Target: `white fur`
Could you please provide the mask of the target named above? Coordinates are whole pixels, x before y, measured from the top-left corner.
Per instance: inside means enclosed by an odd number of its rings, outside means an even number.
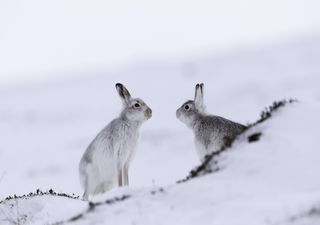
[[[124,104],[124,108],[119,117],[110,122],[96,137],[91,143],[83,155],[79,165],[79,169],[81,185],[84,189],[83,199],[88,200],[89,196],[103,193],[115,187],[129,184],[128,171],[130,163],[134,155],[139,135],[139,129],[142,123],[151,117],[152,110],[140,99],[133,99],[126,88],[122,84],[117,84],[116,86],[120,96],[122,99]],[[134,107],[138,103],[140,107]]]

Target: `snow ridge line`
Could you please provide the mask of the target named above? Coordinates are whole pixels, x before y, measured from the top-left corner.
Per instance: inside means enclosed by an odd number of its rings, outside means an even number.
[[[8,201],[15,199],[25,199],[33,197],[42,196],[46,195],[55,196],[64,197],[76,200],[79,199],[79,196],[76,196],[73,192],[70,196],[70,194],[62,193],[58,193],[49,188],[49,190],[44,192],[39,189],[37,189],[36,192],[30,192],[29,194],[21,195],[15,195],[6,197],[5,199],[0,201],[0,204],[2,204]]]
[[[111,198],[113,199],[108,199],[102,202],[98,202],[94,203],[95,202],[89,202],[88,205],[88,209],[85,211],[74,216],[69,219],[64,221],[60,221],[53,224],[51,225],[62,225],[62,224],[75,222],[79,220],[84,218],[85,215],[90,213],[94,211],[96,207],[102,206],[105,205],[112,205],[116,203],[124,201],[129,199],[133,196],[128,195],[124,195],[120,197]],[[165,192],[163,188],[161,187],[160,189],[154,190],[149,193],[152,195],[154,195],[158,193],[163,193]]]
[[[116,203],[117,202],[123,201],[130,198],[130,196],[128,195],[124,195],[121,197],[116,197],[112,199],[109,199],[104,202],[100,202],[96,203],[90,202],[87,204],[89,205],[87,210],[84,212],[74,216],[69,219],[65,221],[55,222],[57,223],[51,224],[54,225],[61,225],[63,224],[77,221],[81,219],[85,216],[85,214],[91,213],[97,206],[106,205],[111,205]]]
[[[313,207],[307,211],[304,212],[298,215],[293,216],[290,218],[289,218],[288,222],[292,223],[308,218],[317,217],[315,218],[320,218],[320,206],[315,206],[317,207]]]
[[[177,181],[177,183],[182,183],[187,181],[193,178],[201,176],[210,173],[216,172],[221,169],[217,166],[218,162],[217,157],[223,152],[227,150],[232,148],[233,142],[241,135],[253,127],[271,118],[274,113],[278,111],[278,109],[283,107],[289,104],[298,102],[298,99],[288,99],[290,100],[285,99],[278,101],[274,101],[270,106],[265,108],[260,114],[260,118],[255,122],[247,125],[247,128],[244,130],[233,139],[226,139],[224,145],[221,149],[206,156],[205,160],[198,166],[189,172],[189,175],[185,178],[181,180]],[[247,138],[249,143],[254,142],[259,140],[262,134],[260,131],[251,135]]]
[[[271,117],[273,113],[277,111],[278,109],[287,105],[288,104],[299,102],[297,101],[299,100],[290,98],[289,100],[284,99],[280,101],[274,101],[270,106],[265,108],[260,114],[260,118],[255,122],[253,124],[249,124],[248,127],[249,128],[253,127],[254,126],[263,122]]]

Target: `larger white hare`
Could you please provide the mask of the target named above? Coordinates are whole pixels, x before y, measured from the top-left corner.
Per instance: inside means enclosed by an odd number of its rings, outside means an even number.
[[[128,90],[121,84],[117,82],[116,88],[123,102],[124,107],[119,117],[110,122],[96,137],[87,148],[81,159],[79,166],[79,170],[81,183],[84,190],[83,199],[87,201],[90,196],[103,193],[115,187],[127,185],[129,184],[128,171],[130,163],[134,155],[139,133],[139,129],[144,121],[148,120],[152,115],[152,111],[143,100],[136,98],[132,98]]]
[[[236,135],[242,132],[246,127],[240,124],[218,116],[210,115],[206,114],[204,105],[203,100],[203,90],[204,86],[202,82],[201,84],[196,84],[195,91],[195,96],[194,101],[190,100],[186,102],[176,111],[176,115],[178,119],[188,126],[193,132],[195,136],[195,143],[197,152],[199,157],[201,161],[204,161],[206,155],[215,152],[219,150],[225,145],[226,141],[234,139]]]

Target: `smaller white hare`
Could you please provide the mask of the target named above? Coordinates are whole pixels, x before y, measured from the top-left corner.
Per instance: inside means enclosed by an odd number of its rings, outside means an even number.
[[[121,84],[117,82],[116,88],[123,102],[124,107],[119,117],[110,122],[96,137],[87,148],[81,159],[79,166],[79,171],[81,184],[84,189],[83,199],[88,200],[89,196],[103,193],[115,187],[120,186],[129,185],[128,171],[130,163],[134,155],[139,133],[139,129],[144,121],[150,119],[152,115],[152,111],[143,100],[136,98],[132,98],[128,90]]]
[[[190,100],[186,102],[176,111],[176,115],[178,119],[192,129],[195,136],[195,144],[198,155],[201,161],[205,160],[206,155],[218,151],[225,145],[227,140],[232,140],[241,132],[247,128],[243,125],[239,124],[218,116],[210,115],[205,114],[205,108],[203,102],[203,90],[204,86],[202,82],[201,84],[196,84],[195,91],[195,96],[194,101]]]

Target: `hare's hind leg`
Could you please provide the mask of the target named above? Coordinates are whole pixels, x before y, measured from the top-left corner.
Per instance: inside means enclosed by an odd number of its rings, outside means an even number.
[[[87,191],[84,191],[82,198],[83,199],[81,200],[88,201],[89,197],[89,195]]]
[[[87,201],[88,201],[89,195],[89,185],[88,176],[85,170],[84,172],[82,172],[80,176],[81,180],[84,190],[83,197],[82,195],[82,200]]]
[[[123,180],[123,169],[118,169],[118,186],[120,187],[124,185]]]
[[[123,182],[125,186],[128,186],[129,184],[128,169],[128,165],[125,165],[123,169]]]

